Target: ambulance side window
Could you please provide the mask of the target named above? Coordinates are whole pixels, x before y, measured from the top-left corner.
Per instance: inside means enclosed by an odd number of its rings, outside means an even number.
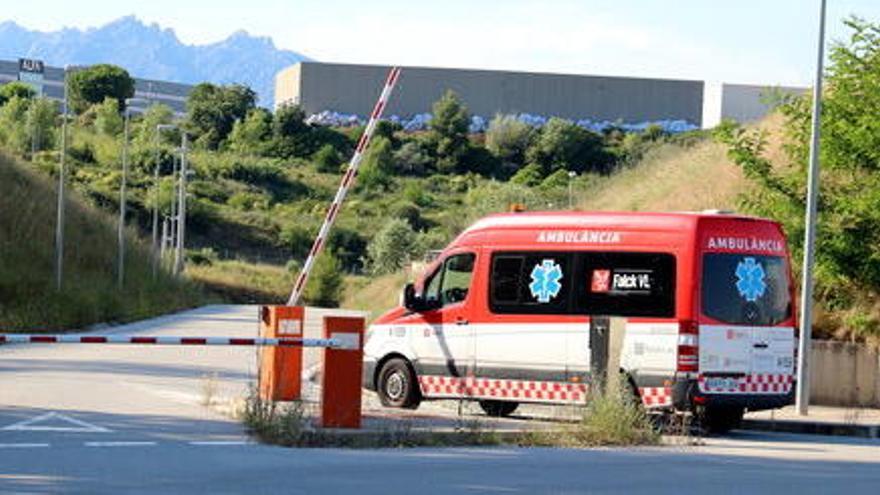
[[[577,283],[574,302],[575,312],[579,314],[617,316],[650,317],[672,317],[675,313],[675,256],[666,253],[618,252],[584,252],[578,254]]]
[[[440,299],[443,306],[464,301],[466,299],[471,283],[475,259],[475,255],[471,253],[465,253],[451,256],[445,261],[443,269],[443,277],[440,294]]]
[[[440,285],[442,280],[443,266],[440,265],[425,285],[424,296],[425,301],[434,307],[435,306],[439,306],[438,302],[440,299]]]
[[[449,256],[426,283],[424,295],[426,301],[431,307],[436,308],[464,301],[468,294],[471,283],[475,259],[475,255],[471,253],[464,253]]]
[[[546,252],[500,252],[493,255],[490,280],[489,303],[492,312],[498,314],[568,314],[570,310],[570,296],[572,281],[570,253]]]

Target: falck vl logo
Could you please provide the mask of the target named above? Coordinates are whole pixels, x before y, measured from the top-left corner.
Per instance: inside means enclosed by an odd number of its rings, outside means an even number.
[[[737,278],[736,287],[741,297],[745,298],[748,302],[753,302],[764,295],[767,285],[765,281],[765,273],[763,267],[751,257],[745,257],[736,267],[735,274]]]
[[[531,283],[529,287],[532,296],[536,298],[541,303],[546,303],[557,296],[561,289],[561,285],[559,281],[564,277],[560,266],[551,259],[546,259],[534,267],[531,273]]]

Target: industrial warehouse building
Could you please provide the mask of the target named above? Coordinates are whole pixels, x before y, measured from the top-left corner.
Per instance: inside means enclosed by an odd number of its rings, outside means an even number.
[[[0,85],[13,81],[23,81],[28,83],[41,95],[59,101],[63,100],[64,68],[48,66],[39,60],[25,59],[14,61],[0,60]],[[169,106],[178,114],[184,113],[186,98],[194,86],[178,83],[138,78],[134,78],[135,84],[135,97]]]
[[[761,118],[770,109],[760,98],[768,87],[741,85],[707,85],[704,81],[658,79],[419,67],[404,67],[393,97],[385,114],[405,117],[430,112],[432,103],[447,89],[455,91],[467,105],[470,113],[489,119],[497,113],[563,117],[574,120],[607,121],[631,124],[662,121],[684,121],[696,127],[713,127],[723,118],[733,118],[745,122]],[[275,105],[299,104],[308,115],[331,111],[362,116],[368,116],[389,70],[388,66],[301,62],[276,74]],[[803,88],[783,88],[784,91],[803,91]],[[706,98],[707,87],[713,91],[712,98]]]

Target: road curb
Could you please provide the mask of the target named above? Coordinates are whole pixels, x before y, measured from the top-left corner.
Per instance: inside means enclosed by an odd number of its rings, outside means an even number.
[[[766,420],[752,419],[745,419],[742,423],[741,429],[756,431],[765,431],[819,435],[855,437],[876,439],[880,437],[880,425],[865,425],[807,421]]]

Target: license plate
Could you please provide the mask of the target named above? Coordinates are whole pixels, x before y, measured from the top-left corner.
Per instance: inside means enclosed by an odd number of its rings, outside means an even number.
[[[707,377],[705,380],[705,384],[707,388],[714,389],[734,389],[738,388],[739,382],[738,378],[728,377]]]

